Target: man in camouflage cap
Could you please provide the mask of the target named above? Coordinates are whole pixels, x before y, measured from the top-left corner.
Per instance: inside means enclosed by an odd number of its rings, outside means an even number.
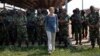
[[[88,22],[89,26],[90,38],[91,44],[93,49],[95,47],[95,43],[97,40],[97,44],[99,45],[100,48],[100,44],[99,31],[99,26],[98,28],[99,24],[99,15],[97,15],[96,11],[95,13],[95,9],[92,5],[90,8],[90,12],[91,11],[88,15]]]
[[[70,42],[68,38],[69,37],[68,33],[68,29],[69,17],[66,13],[66,10],[64,9],[60,9],[58,16],[59,20],[59,32],[57,34],[57,38],[59,39],[57,39],[59,42],[60,45],[63,41],[64,46],[67,47],[70,45]]]
[[[82,40],[81,33],[82,24],[81,23],[82,20],[81,19],[80,11],[77,7],[73,12],[75,13],[73,14],[71,19],[72,21],[72,22],[73,25],[72,25],[75,35],[76,44],[75,42],[76,46],[78,44],[82,45],[81,40]]]

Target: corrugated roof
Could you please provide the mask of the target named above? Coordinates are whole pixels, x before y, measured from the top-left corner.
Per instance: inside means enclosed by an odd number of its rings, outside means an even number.
[[[17,6],[22,8],[26,8],[24,9],[29,8],[47,8],[51,6],[58,7],[56,6],[64,5],[65,4],[65,0],[0,0],[2,4],[3,3],[6,3]],[[69,2],[70,0],[67,1]]]

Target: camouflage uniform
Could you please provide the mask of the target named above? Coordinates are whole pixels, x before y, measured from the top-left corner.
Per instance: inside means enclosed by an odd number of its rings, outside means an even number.
[[[100,47],[100,42],[99,33],[99,29],[98,25],[99,27],[98,23],[99,21],[99,17],[94,11],[92,14],[91,12],[88,16],[89,28],[90,35],[90,39],[92,47],[93,49],[95,46],[95,45],[96,39],[98,44]]]
[[[34,11],[30,11],[28,12],[27,13],[27,28],[28,38],[29,42],[32,42],[33,46],[36,40],[36,21],[35,12]]]
[[[60,45],[63,41],[64,46],[67,47],[68,47],[69,43],[68,36],[69,38],[68,33],[68,28],[69,16],[66,14],[67,13],[62,11],[61,14],[58,15],[59,21],[59,32],[57,34],[57,38],[59,39],[57,39],[59,42]]]
[[[19,45],[20,47],[21,45],[21,43],[24,42],[28,45],[27,41],[28,41],[27,31],[26,24],[27,20],[26,15],[23,14],[23,12],[19,12],[21,11],[18,12],[22,14],[18,14],[16,16],[17,29],[17,34]]]
[[[2,21],[1,25],[2,23],[2,27],[0,28],[2,28],[2,32],[1,32],[3,37],[2,41],[4,41],[5,45],[9,45],[9,38],[8,27],[9,23],[7,19],[5,17],[8,15],[4,13],[3,16]]]
[[[71,27],[72,33],[71,31],[72,35],[72,38],[74,38],[75,29],[75,25],[74,22],[76,21],[73,20],[74,14],[70,17],[71,23]]]
[[[46,15],[48,14],[46,9],[38,9],[37,11],[36,24],[36,30],[35,34],[36,36],[37,42],[40,46],[42,44],[47,45],[47,38],[44,26],[44,20]]]
[[[5,38],[5,31],[3,19],[1,14],[0,16],[0,45],[3,45]]]
[[[86,18],[84,10],[81,11],[81,16],[82,28],[82,38],[87,38],[87,32],[88,34],[87,29],[88,31],[87,27],[88,25],[87,18]]]
[[[37,36],[38,40],[37,38],[39,46],[41,44],[45,44],[46,45],[47,44],[47,40],[46,33],[44,27],[44,21],[45,15],[41,14],[39,16],[38,14],[37,21]]]
[[[76,45],[78,44],[78,41],[81,46],[81,39],[82,41],[81,34],[82,25],[81,22],[81,16],[79,12],[79,10],[75,10],[75,13],[72,18],[72,21],[75,21],[73,22],[74,26],[74,31],[75,35]]]
[[[11,13],[16,11],[10,11],[8,15],[7,14],[5,19],[8,21],[8,26],[7,26],[9,37],[9,42],[13,45],[15,45],[17,36],[17,29],[15,21],[15,19],[14,14],[16,13]]]

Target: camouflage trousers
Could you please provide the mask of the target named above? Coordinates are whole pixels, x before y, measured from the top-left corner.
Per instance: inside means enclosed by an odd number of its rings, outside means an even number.
[[[76,43],[77,45],[79,41],[80,45],[81,44],[82,36],[81,32],[82,34],[81,28],[82,30],[82,26],[80,25],[76,25],[74,28],[75,37]]]
[[[5,32],[4,31],[0,29],[0,44],[1,46],[4,42],[6,35],[5,37]]]
[[[56,42],[57,40],[59,44],[63,43],[65,47],[66,47],[71,44],[68,43],[70,43],[68,37],[68,25],[59,25],[59,32],[57,32],[57,37]]]
[[[90,34],[90,39],[92,47],[96,46],[95,45],[96,40],[97,42],[97,43],[100,47],[100,40],[99,33],[99,29],[91,29],[89,30]]]
[[[8,45],[9,43],[9,36],[7,30],[4,29],[4,27],[1,27],[0,30],[0,45],[4,44],[4,43]]]
[[[28,42],[28,39],[27,30],[26,26],[18,26],[17,29],[17,40],[19,43],[20,46],[22,42]]]

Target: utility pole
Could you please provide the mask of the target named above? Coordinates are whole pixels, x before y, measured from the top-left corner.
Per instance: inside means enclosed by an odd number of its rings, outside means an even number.
[[[3,9],[5,9],[5,3],[3,3]]]
[[[66,13],[67,15],[68,7],[68,0],[65,0],[65,3]]]
[[[82,11],[84,8],[84,1],[82,0]]]

